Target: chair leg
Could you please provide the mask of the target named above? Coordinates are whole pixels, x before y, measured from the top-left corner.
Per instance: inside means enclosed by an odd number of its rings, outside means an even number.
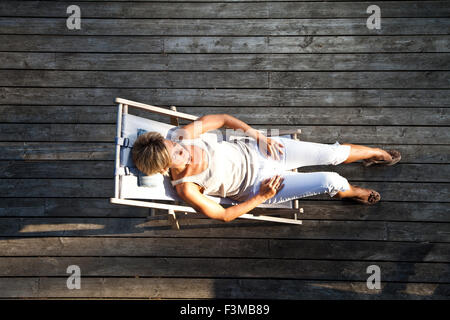
[[[180,230],[179,222],[178,221],[174,210],[170,209],[168,211],[168,218],[169,222],[171,225],[172,229],[176,230]]]
[[[178,117],[171,116],[170,119],[170,121],[171,125],[178,126],[179,126],[179,121]],[[173,111],[177,111],[176,106],[170,106],[170,109]]]
[[[293,202],[293,206],[295,209],[299,209],[299,201],[298,199],[294,199]],[[292,133],[291,136],[292,139],[295,140],[299,140],[298,137],[298,133]],[[294,172],[298,172],[298,170],[299,169],[295,168],[291,170]],[[300,211],[300,213],[303,213],[303,208],[301,208]]]

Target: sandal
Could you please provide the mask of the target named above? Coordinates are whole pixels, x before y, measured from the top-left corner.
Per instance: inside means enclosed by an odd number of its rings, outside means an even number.
[[[357,197],[353,197],[349,199],[351,199],[358,202],[369,205],[372,205],[380,201],[381,200],[381,196],[377,191],[373,190],[371,190],[371,192],[368,198],[368,200],[364,200]],[[355,186],[353,187],[357,187],[359,188],[361,187]]]
[[[374,164],[378,164],[382,165],[391,166],[397,163],[401,160],[401,155],[399,151],[395,150],[385,150],[391,155],[392,159],[393,160],[384,160],[366,159],[362,160],[362,163],[364,167],[368,167]]]

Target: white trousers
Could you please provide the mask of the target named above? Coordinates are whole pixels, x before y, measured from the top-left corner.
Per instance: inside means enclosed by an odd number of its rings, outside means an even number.
[[[257,152],[260,158],[260,166],[258,174],[258,181],[253,188],[253,194],[258,194],[262,181],[275,175],[280,173],[284,178],[284,187],[273,197],[264,202],[267,204],[284,202],[295,199],[324,193],[328,193],[332,197],[336,195],[338,191],[345,191],[351,189],[348,180],[335,172],[328,172],[330,171],[306,173],[288,171],[295,168],[318,165],[337,165],[345,161],[349,156],[351,147],[348,145],[341,145],[337,142],[332,145],[309,142],[299,141],[283,137],[270,137],[283,144],[284,155],[279,154],[280,160],[265,157],[259,150]]]

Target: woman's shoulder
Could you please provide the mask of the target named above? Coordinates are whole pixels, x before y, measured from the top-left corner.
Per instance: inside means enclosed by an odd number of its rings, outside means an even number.
[[[203,194],[205,188],[193,182],[183,182],[181,183],[176,185],[175,188],[177,192],[177,194],[181,196],[182,197],[189,197],[194,196],[199,193]]]

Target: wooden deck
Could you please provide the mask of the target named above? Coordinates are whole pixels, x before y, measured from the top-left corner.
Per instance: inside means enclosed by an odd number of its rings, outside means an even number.
[[[0,298],[30,297],[147,298],[382,299],[448,299],[450,295],[450,213],[449,206],[450,120],[450,1],[328,1],[180,2],[175,0],[158,2],[146,1],[0,1]],[[306,167],[299,171],[335,171],[348,178],[351,183],[380,191],[383,200],[373,207],[332,199],[327,195],[305,198],[299,203],[304,210],[302,227],[238,219],[228,224],[208,219],[182,219],[180,231],[171,230],[166,219],[150,219],[148,209],[111,205],[108,199],[113,196],[114,144],[116,114],[116,96],[159,106],[176,105],[179,111],[198,115],[227,112],[258,128],[302,128],[301,140],[323,143],[345,142],[400,150],[404,159],[394,167],[363,168],[359,163],[328,167]],[[66,29],[66,8],[74,3],[81,8],[81,30]],[[376,3],[381,9],[381,30],[370,30],[366,27],[367,7]],[[81,290],[66,288],[68,265],[78,265],[81,270]],[[381,270],[381,289],[368,289],[366,268],[377,264]]]

